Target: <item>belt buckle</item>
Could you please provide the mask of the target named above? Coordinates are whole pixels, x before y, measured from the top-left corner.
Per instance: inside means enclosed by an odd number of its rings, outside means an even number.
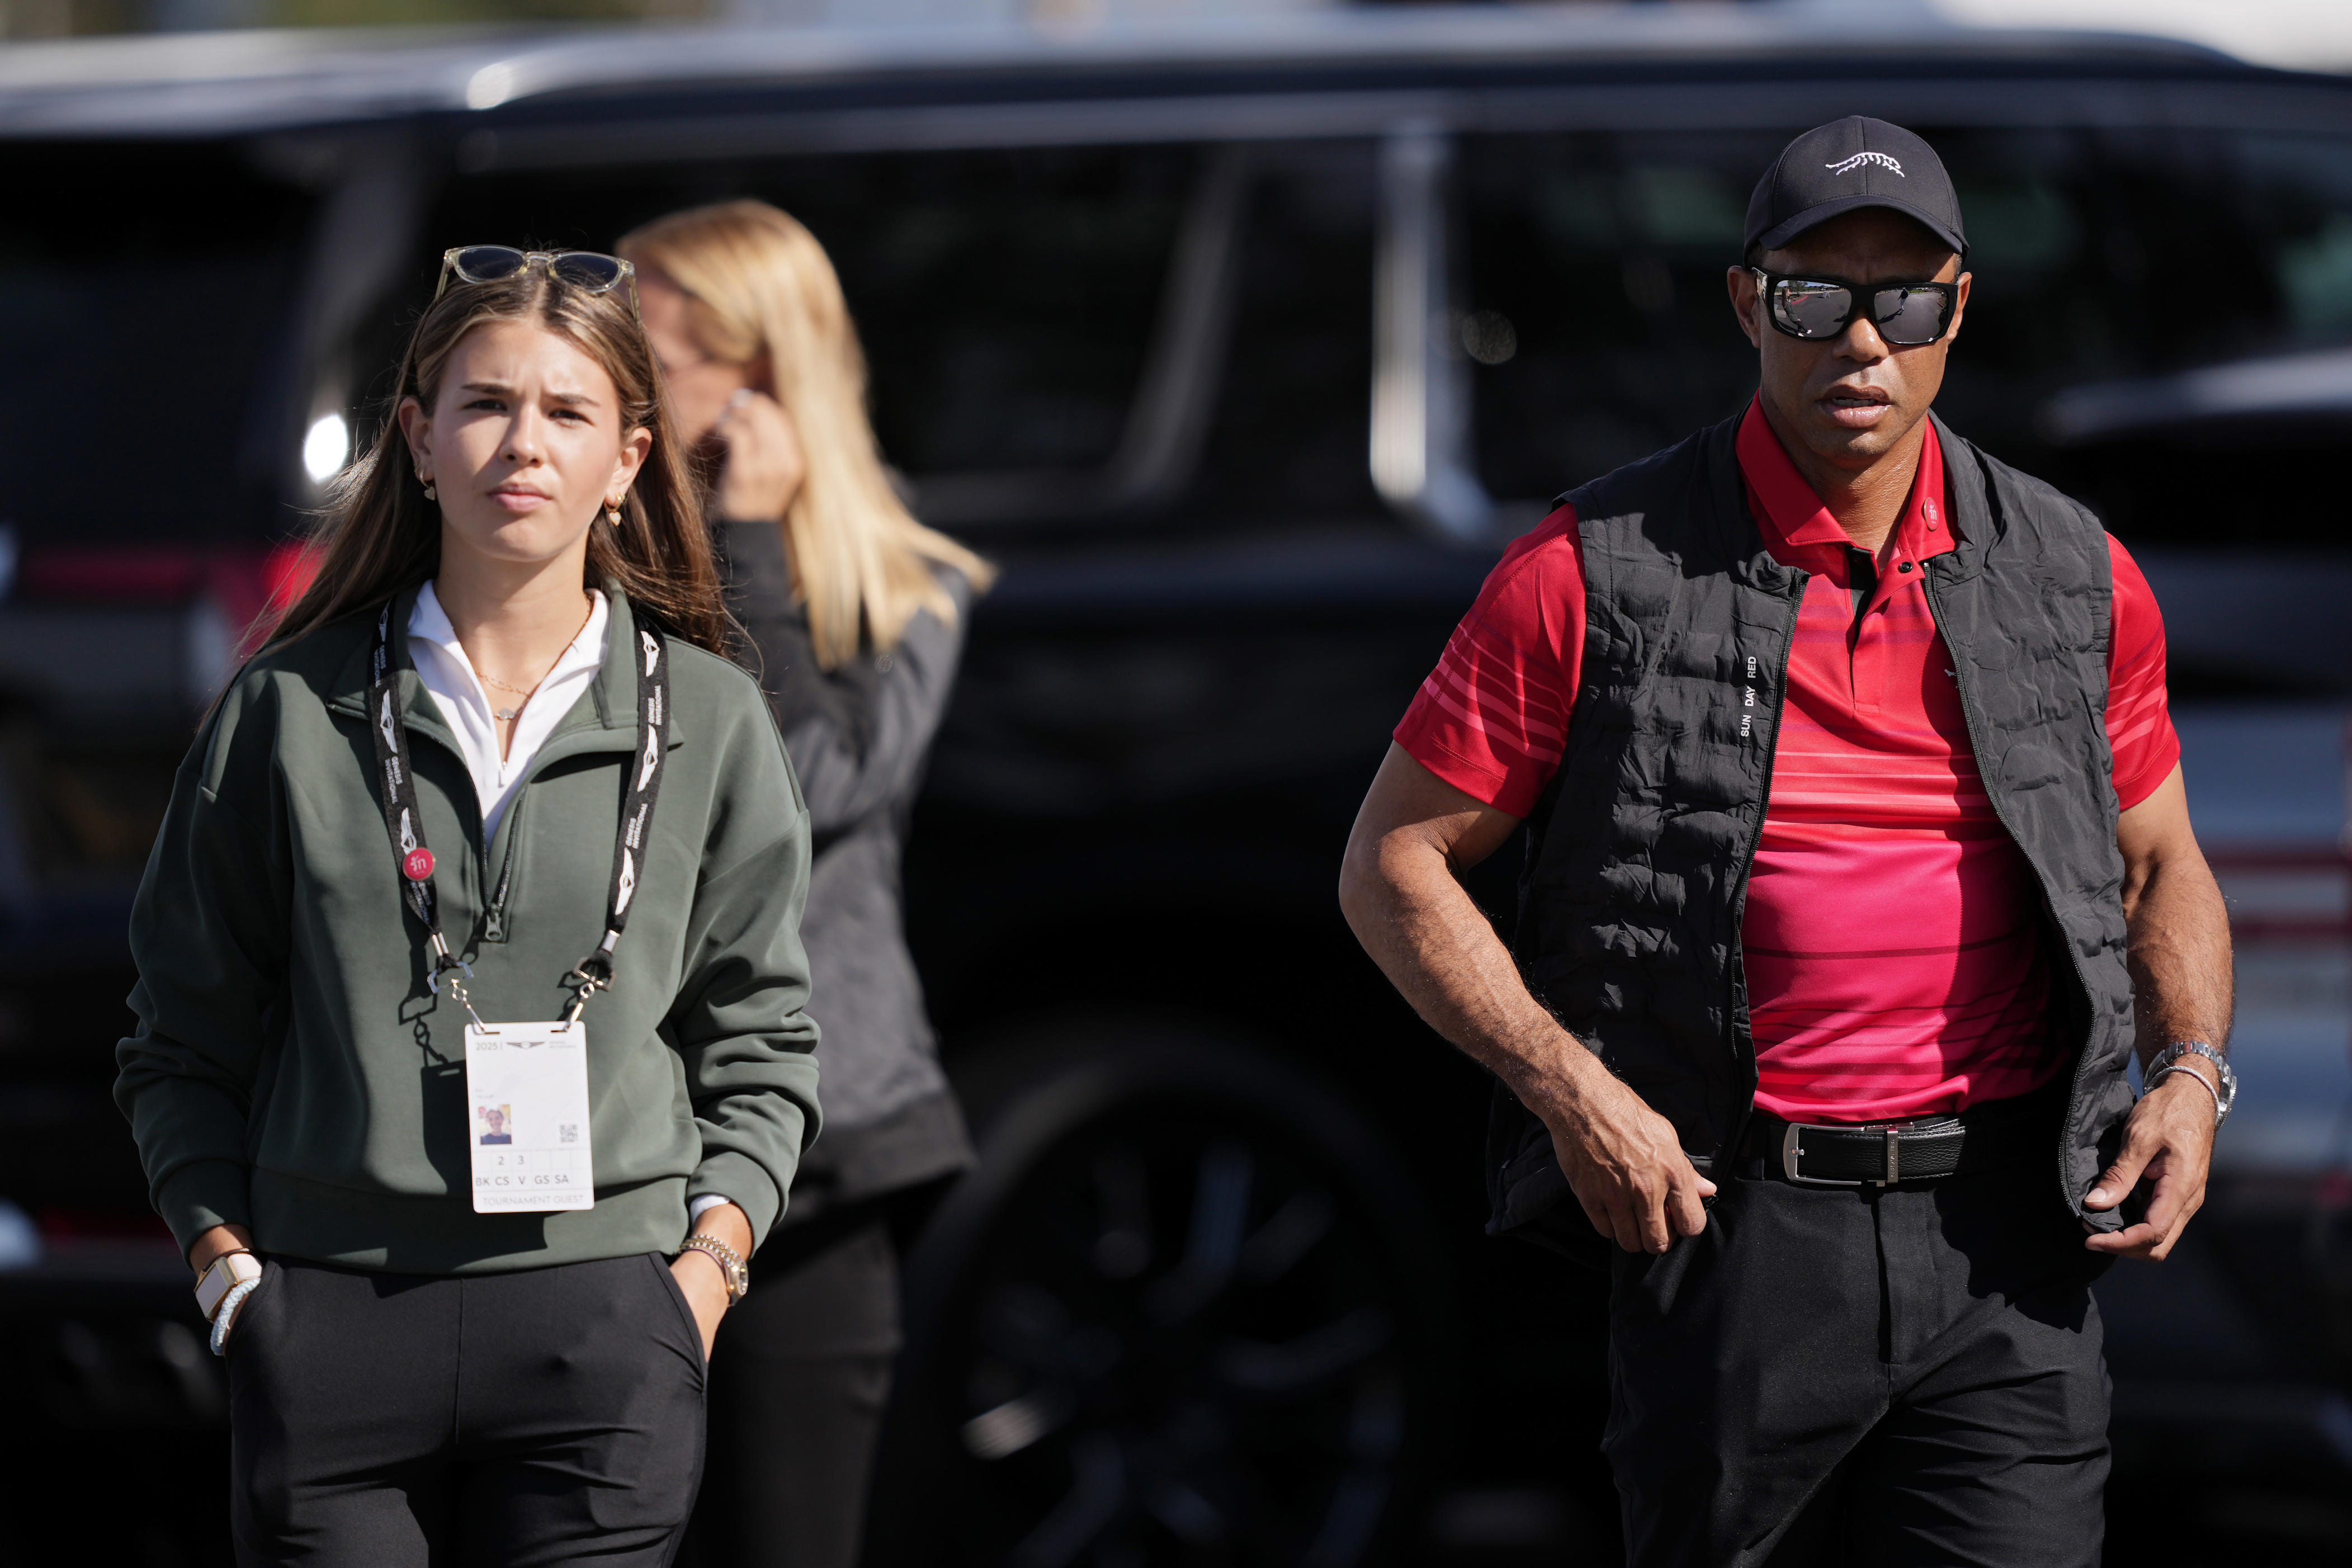
[[[1900,1181],[1900,1161],[1897,1126],[1888,1125],[1884,1131],[1885,1149],[1885,1173],[1883,1179],[1843,1179],[1813,1177],[1801,1174],[1799,1168],[1801,1155],[1801,1134],[1812,1125],[1790,1122],[1787,1125],[1781,1143],[1780,1161],[1782,1173],[1791,1184],[1839,1187],[1857,1187],[1867,1184],[1887,1185]]]

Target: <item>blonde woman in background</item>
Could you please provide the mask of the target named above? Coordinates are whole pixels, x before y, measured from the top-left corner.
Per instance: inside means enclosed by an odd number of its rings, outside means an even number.
[[[961,1115],[941,1071],[901,923],[900,852],[908,811],[956,673],[967,606],[993,574],[972,552],[915,521],[890,485],[866,417],[865,361],[836,276],[820,243],[793,217],[761,202],[740,201],[678,213],[631,232],[618,247],[636,266],[646,334],[660,360],[683,437],[701,452],[730,583],[729,605],[749,637],[744,660],[761,677],[807,801],[815,849],[803,925],[828,1106],[824,1139],[803,1158],[784,1224],[760,1256],[752,1291],[729,1322],[713,1386],[709,1470],[697,1532],[719,1560],[805,1568],[847,1568],[857,1560],[867,1478],[898,1341],[898,1258],[892,1228],[971,1157]]]

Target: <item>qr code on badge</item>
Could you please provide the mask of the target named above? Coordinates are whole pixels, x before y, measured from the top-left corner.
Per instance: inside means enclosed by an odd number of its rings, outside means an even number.
[[[577,1124],[567,1123],[559,1125],[560,1142],[570,1143],[577,1142],[578,1128]]]

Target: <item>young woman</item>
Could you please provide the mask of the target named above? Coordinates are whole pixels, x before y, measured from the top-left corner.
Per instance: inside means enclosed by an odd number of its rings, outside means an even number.
[[[762,696],[725,657],[718,574],[622,261],[482,247],[454,250],[400,368],[396,416],[332,501],[315,580],[215,706],[184,765],[132,917],[137,1032],[121,1045],[117,1097],[132,1121],[156,1205],[186,1250],[231,1381],[235,1528],[240,1563],[666,1564],[677,1547],[702,1467],[705,1359],[753,1245],[776,1221],[817,1117],[807,965],[796,934],[811,843],[806,814]]]
[[[755,1299],[731,1323],[714,1399],[712,1488],[702,1519],[728,1560],[803,1568],[847,1568],[856,1561],[866,1481],[898,1341],[897,1260],[890,1221],[971,1158],[961,1117],[941,1072],[901,928],[899,867],[907,816],[956,673],[965,610],[993,573],[967,549],[916,522],[891,487],[866,416],[864,360],[834,268],[809,231],[775,207],[746,200],[674,215],[628,235],[619,248],[638,266],[647,333],[662,363],[682,431],[706,461],[731,579],[730,604],[751,639],[745,660],[761,674],[807,798],[816,850],[804,931],[824,1038],[828,1131],[798,1174],[790,1225],[761,1258]]]

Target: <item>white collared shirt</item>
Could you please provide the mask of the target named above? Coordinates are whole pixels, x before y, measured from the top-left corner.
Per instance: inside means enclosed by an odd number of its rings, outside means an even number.
[[[584,626],[561,655],[520,712],[506,755],[500,755],[491,700],[463,648],[430,582],[420,590],[409,620],[410,654],[417,674],[455,737],[474,783],[482,816],[484,845],[488,845],[546,739],[596,679],[605,659],[609,606],[602,592],[590,590],[593,604]],[[524,700],[502,695],[499,707]]]

